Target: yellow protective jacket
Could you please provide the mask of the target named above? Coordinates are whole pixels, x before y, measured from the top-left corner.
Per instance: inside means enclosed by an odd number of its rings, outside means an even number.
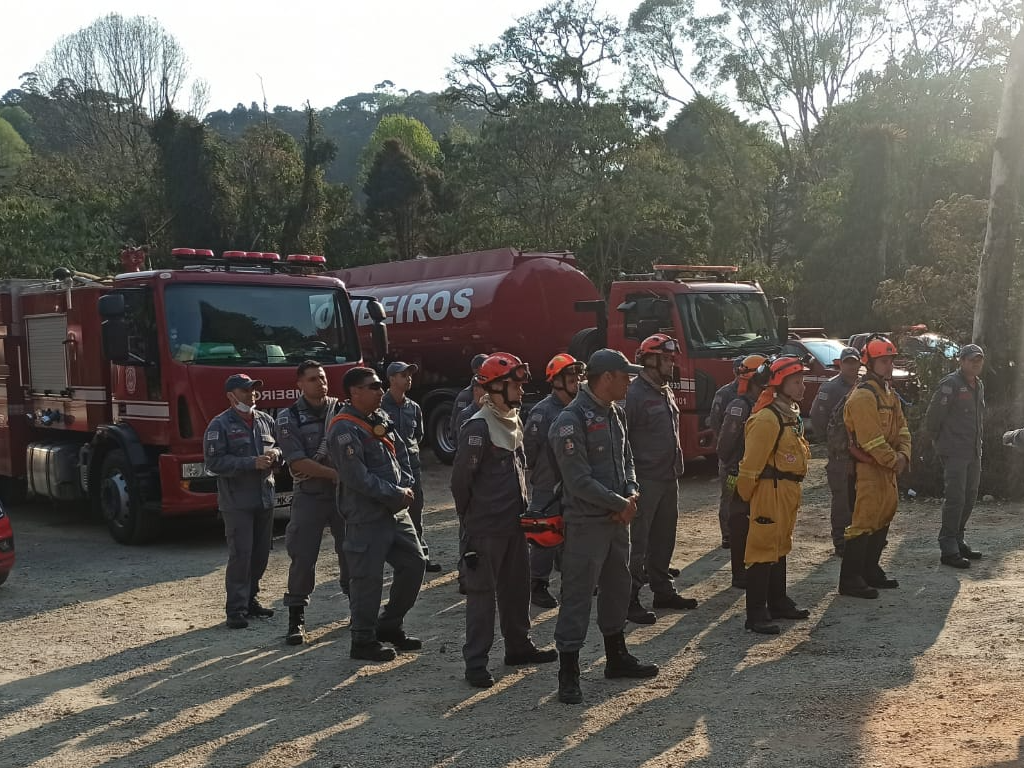
[[[759,563],[775,563],[792,550],[792,538],[801,498],[801,480],[806,473],[810,450],[803,436],[803,426],[797,408],[791,408],[776,400],[749,418],[745,426],[745,451],[739,465],[736,491],[742,499],[750,503],[750,523],[744,559],[747,566]]]
[[[898,396],[887,383],[869,375],[865,379],[866,387],[857,387],[851,393],[844,408],[844,421],[853,441],[872,458],[870,462],[856,462],[856,497],[851,526],[846,530],[847,539],[888,527],[895,515],[898,499],[896,468],[899,454],[903,454],[909,464],[911,456],[911,437]]]

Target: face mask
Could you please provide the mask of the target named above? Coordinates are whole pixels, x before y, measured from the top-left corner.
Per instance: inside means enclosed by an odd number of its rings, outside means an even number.
[[[240,402],[236,400],[233,406],[237,411],[244,415],[250,414],[253,409],[253,406]]]

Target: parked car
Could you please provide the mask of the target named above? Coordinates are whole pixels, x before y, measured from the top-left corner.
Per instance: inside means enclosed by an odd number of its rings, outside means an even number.
[[[13,530],[9,518],[0,504],[0,585],[5,582],[14,565],[15,561],[14,539]]]

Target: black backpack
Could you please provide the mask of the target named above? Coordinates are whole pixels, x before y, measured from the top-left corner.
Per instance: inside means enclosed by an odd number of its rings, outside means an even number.
[[[878,407],[882,408],[882,402],[876,390],[865,382],[861,382],[847,392],[837,403],[833,408],[830,414],[826,429],[826,443],[829,459],[850,461],[850,434],[845,424],[844,415],[845,406],[851,394],[857,389],[865,388],[870,390],[875,397]]]

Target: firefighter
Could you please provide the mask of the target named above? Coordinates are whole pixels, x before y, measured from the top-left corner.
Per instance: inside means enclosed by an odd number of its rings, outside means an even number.
[[[561,353],[554,356],[546,366],[546,379],[551,387],[551,393],[531,409],[525,427],[524,444],[532,494],[527,514],[551,516],[561,514],[561,502],[556,496],[557,469],[552,463],[552,455],[548,447],[547,437],[551,424],[564,407],[576,396],[585,366],[570,355]],[[559,603],[549,590],[550,577],[556,560],[560,555],[561,547],[542,548],[535,546],[530,548],[531,580],[531,603],[542,608],[555,608]]]
[[[814,438],[818,441],[827,443],[828,424],[835,408],[848,394],[856,384],[859,376],[861,363],[859,351],[851,346],[841,349],[839,359],[835,361],[841,371],[821,386],[811,407],[810,416]],[[854,490],[853,466],[847,452],[839,452],[830,449],[827,457],[826,474],[831,494],[830,520],[835,554],[842,557],[845,546],[845,532],[851,521]]]
[[[423,415],[420,405],[407,396],[413,382],[412,376],[419,371],[418,366],[398,361],[389,364],[386,370],[389,387],[382,399],[381,408],[390,418],[396,430],[405,442],[412,476],[415,500],[408,510],[419,537],[424,555],[427,559],[426,571],[436,573],[442,571],[442,566],[429,560],[429,549],[424,538],[422,519],[424,500],[420,458],[420,443],[424,435]]]
[[[459,428],[473,411],[463,416],[464,409],[476,406],[481,392],[476,381],[476,374],[487,355],[481,353],[474,356],[471,361],[472,377],[469,384],[457,394],[451,412],[449,429],[453,441],[457,443]]]
[[[680,610],[697,608],[697,601],[677,594],[668,570],[675,546],[678,517],[678,484],[684,470],[679,430],[679,411],[674,394],[668,383],[672,378],[678,342],[665,334],[657,333],[643,340],[636,353],[636,360],[642,367],[641,373],[630,383],[625,400],[625,412],[629,438],[640,493],[635,517],[630,525],[630,570],[632,578],[632,591],[627,616],[635,624],[654,624],[657,616],[640,603],[639,592],[646,580],[650,582],[654,608]]]
[[[290,558],[287,589],[283,601],[289,612],[286,642],[291,645],[300,645],[305,641],[304,612],[316,582],[315,570],[325,526],[329,526],[333,534],[340,567],[344,573],[344,524],[336,505],[337,472],[329,463],[326,437],[328,425],[340,407],[338,399],[328,396],[327,375],[319,362],[307,359],[297,367],[297,386],[302,394],[293,405],[280,411],[276,420],[276,437],[293,478],[293,493],[290,518],[286,531],[286,549]]]
[[[265,572],[271,547],[275,490],[273,471],[281,463],[281,450],[277,448],[272,417],[255,409],[255,391],[263,382],[238,372],[225,380],[225,392],[231,407],[214,417],[206,429],[204,440],[204,457],[207,471],[217,476],[218,506],[223,518],[228,548],[228,560],[225,574],[227,627],[239,630],[248,626],[248,617],[273,617],[274,611],[258,602],[259,582]]]
[[[526,466],[522,424],[519,418],[524,386],[529,380],[529,368],[518,358],[508,353],[494,353],[485,359],[475,376],[485,391],[479,411],[466,421],[459,433],[459,444],[452,470],[451,487],[460,524],[460,581],[466,593],[466,640],[463,650],[466,680],[474,687],[490,688],[495,682],[486,665],[494,636],[495,605],[496,601],[506,648],[504,663],[509,666],[554,662],[558,658],[555,649],[539,650],[529,638],[530,570],[527,542],[519,519],[527,509]]]
[[[572,402],[561,411],[549,430],[549,441],[562,477],[565,537],[562,565],[562,598],[554,634],[559,655],[558,700],[567,704],[581,703],[579,653],[586,639],[594,587],[599,586],[597,602],[598,624],[604,639],[606,658],[605,677],[651,678],[659,674],[657,665],[640,663],[627,649],[623,632],[631,593],[631,575],[629,569],[629,526],[636,514],[639,489],[636,480],[624,413],[616,402],[625,398],[631,376],[644,369],[630,363],[619,351],[604,349],[594,352],[587,363],[587,379]]]
[[[347,399],[328,431],[328,446],[333,466],[337,467],[340,487],[340,510],[346,521],[344,549],[350,577],[351,658],[376,662],[391,661],[401,651],[419,650],[422,646],[420,639],[406,635],[403,626],[404,618],[415,602],[421,585],[426,561],[408,509],[416,500],[404,442],[380,407],[384,386],[372,369],[357,366],[344,374],[343,387]],[[393,578],[388,601],[378,617],[383,589],[383,568],[386,563],[393,567]],[[381,643],[393,644],[394,649],[385,647]]]
[[[733,364],[734,379],[716,391],[712,403],[708,419],[708,425],[712,433],[713,444],[717,444],[724,418],[726,407],[738,396],[739,380],[739,373],[745,356],[740,356],[734,359]],[[728,473],[719,461],[720,502],[719,507],[719,521],[721,536],[721,545],[723,549],[730,549],[729,532],[729,522],[733,490],[727,487]]]
[[[807,370],[799,358],[784,355],[770,363],[768,385],[755,404],[745,426],[744,453],[739,465],[735,491],[738,497],[749,505],[749,525],[744,558],[747,570],[746,591],[746,629],[761,634],[779,634],[779,628],[774,619],[807,619],[810,611],[797,607],[786,591],[787,556],[792,547],[792,538],[801,498],[801,484],[806,473],[810,450],[805,438],[799,405],[804,395],[804,374]]]
[[[981,559],[982,553],[972,549],[965,541],[965,528],[977,498],[980,479],[984,414],[986,406],[983,382],[980,378],[985,359],[983,349],[977,344],[967,344],[960,350],[960,368],[942,379],[927,411],[926,428],[942,464],[944,480],[944,496],[941,525],[938,538],[941,563],[957,568],[969,568],[971,560]]]
[[[717,444],[717,452],[720,463],[725,469],[727,478],[726,486],[730,497],[729,535],[732,565],[732,587],[746,589],[745,551],[749,519],[749,505],[735,495],[736,479],[745,444],[744,435],[745,425],[753,407],[767,383],[769,370],[765,364],[767,360],[763,355],[750,355],[744,359],[738,375],[738,397],[726,406]]]
[[[896,348],[892,341],[879,334],[872,334],[863,348],[861,360],[867,370],[860,385],[851,392],[844,408],[844,421],[850,436],[849,453],[855,462],[856,494],[851,524],[846,531],[846,542],[840,576],[839,594],[868,599],[878,598],[877,588],[897,588],[896,580],[888,578],[878,563],[898,502],[897,477],[909,467],[911,455],[911,437],[899,398],[891,386]]]

